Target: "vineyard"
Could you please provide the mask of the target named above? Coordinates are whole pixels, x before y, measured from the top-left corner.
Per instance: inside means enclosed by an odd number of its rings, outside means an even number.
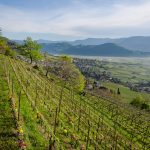
[[[62,150],[70,149],[89,150],[143,150],[150,150],[150,120],[148,112],[138,110],[128,105],[104,96],[97,96],[88,92],[85,94],[79,94],[71,89],[62,85],[61,80],[56,77],[52,80],[41,74],[29,64],[19,60],[13,59],[4,55],[0,55],[0,99],[0,106],[2,110],[0,121],[0,129],[2,134],[0,136],[0,149],[18,149],[16,148],[31,150],[31,149],[44,150],[51,150],[55,149]],[[3,117],[5,117],[5,122]]]

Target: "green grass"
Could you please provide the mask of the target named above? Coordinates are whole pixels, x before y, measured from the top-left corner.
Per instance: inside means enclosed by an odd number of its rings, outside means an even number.
[[[135,98],[140,95],[145,99],[145,100],[150,102],[150,94],[138,92],[133,91],[129,89],[129,88],[119,84],[117,84],[110,82],[103,82],[102,84],[108,88],[111,89],[117,93],[117,90],[119,87],[121,94],[119,98],[122,102],[129,103]]]
[[[15,133],[16,127],[15,122],[12,111],[11,104],[9,97],[9,90],[8,88],[6,76],[5,76],[3,67],[4,66],[0,65],[0,149],[3,150],[17,149],[17,139]],[[1,65],[3,62],[1,59],[0,61]]]

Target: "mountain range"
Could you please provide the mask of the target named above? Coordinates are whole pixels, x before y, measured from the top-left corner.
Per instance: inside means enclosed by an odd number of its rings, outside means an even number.
[[[150,52],[146,52],[134,51],[129,50],[123,47],[117,45],[113,43],[107,43],[99,45],[73,45],[66,43],[57,43],[45,44],[46,43],[42,44],[43,49],[44,53],[45,51],[51,54],[61,54],[76,55],[93,56],[110,56],[127,57],[137,56],[139,57],[146,56],[150,56]]]
[[[133,36],[135,37],[121,38],[112,39],[110,38],[90,38],[82,40],[77,40],[70,43],[73,45],[98,45],[106,43],[112,43],[117,44],[117,45],[125,48],[131,50],[135,51],[139,51],[150,52],[150,36]]]
[[[150,56],[150,36],[133,36],[135,37],[121,38],[112,39],[110,38],[90,38],[81,40],[69,41],[52,41],[40,39],[36,41],[42,45],[42,51],[46,51],[51,54],[64,54],[77,55],[104,56]],[[22,41],[14,40],[18,43],[22,43]]]

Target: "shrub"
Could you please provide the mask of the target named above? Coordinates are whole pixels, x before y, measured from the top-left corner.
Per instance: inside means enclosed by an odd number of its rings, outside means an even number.
[[[9,46],[7,42],[8,41],[4,39],[0,39],[0,54],[3,54],[7,56],[15,57],[15,51],[12,50]]]
[[[15,51],[14,51],[9,48],[8,47],[5,51],[5,55],[8,56],[15,57],[16,55]]]
[[[134,98],[131,102],[130,104],[138,108],[142,109],[149,110],[149,104],[147,103],[145,99],[144,100],[142,96],[137,96],[139,97]]]
[[[139,107],[141,106],[142,102],[143,101],[141,97],[137,96],[139,97],[134,98],[131,102],[130,104],[134,106]]]
[[[147,103],[143,103],[141,106],[141,109],[149,110],[150,108],[148,104]]]

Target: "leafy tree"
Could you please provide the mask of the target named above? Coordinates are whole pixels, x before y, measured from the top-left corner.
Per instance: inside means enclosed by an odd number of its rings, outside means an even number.
[[[48,76],[48,74],[51,70],[52,66],[51,67],[52,62],[51,64],[52,60],[48,57],[47,58],[47,54],[43,54],[45,55],[45,66],[46,74],[44,75]]]
[[[73,62],[71,57],[67,56],[62,56],[55,58],[56,59],[47,56],[45,59],[45,67],[44,67],[46,71],[46,77],[50,71],[51,72],[55,74],[61,78],[63,88],[64,86],[68,86],[69,88],[78,92],[82,92],[84,88],[85,84],[85,80],[84,77],[79,70],[72,62]]]
[[[33,41],[31,37],[27,37],[27,38],[24,42],[23,46],[21,48],[22,51],[21,52],[22,54],[29,58],[30,58],[30,63],[32,64],[33,61],[37,61],[42,59],[42,55],[40,51],[41,49],[41,45],[39,44],[35,41]]]
[[[61,56],[60,59],[61,63],[61,67],[60,71],[61,77],[64,81],[68,81],[65,83],[69,84],[67,85],[73,88],[73,90],[80,92],[83,91],[85,83],[85,81],[84,77],[81,73],[75,66],[72,62],[72,58],[68,56]]]

